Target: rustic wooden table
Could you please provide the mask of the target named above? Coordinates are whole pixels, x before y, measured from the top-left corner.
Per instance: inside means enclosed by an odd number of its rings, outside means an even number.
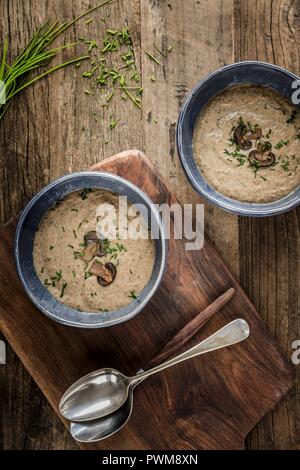
[[[245,59],[260,60],[278,64],[300,74],[300,0],[120,0],[92,14],[94,21],[87,25],[84,20],[67,33],[68,38],[82,35],[100,41],[106,29],[128,27],[132,36],[137,66],[141,73],[144,91],[141,111],[132,104],[116,98],[110,102],[109,112],[102,109],[95,98],[84,94],[84,80],[74,67],[62,70],[29,89],[15,100],[0,127],[0,216],[2,224],[19,212],[29,198],[50,180],[67,172],[83,169],[102,159],[125,149],[136,148],[143,150],[168,180],[182,202],[200,202],[187,183],[177,156],[175,142],[175,128],[179,109],[187,94],[200,78],[222,65]],[[299,294],[299,209],[277,217],[258,220],[234,217],[206,204],[206,225],[207,233],[231,269],[255,303],[262,316],[288,356],[292,355],[292,342],[300,337]],[[8,346],[7,365],[0,367],[0,449],[73,449],[77,448],[59,420],[12,350]],[[70,18],[97,2],[82,0],[1,0],[0,5],[0,36],[9,38],[11,58],[16,55],[40,23],[50,18]],[[298,373],[296,385],[288,397],[253,430],[246,441],[249,449],[300,449],[300,409],[299,400],[300,378]],[[161,48],[171,44],[172,51],[160,66],[151,61],[142,51],[153,50],[154,43]],[[114,130],[109,130],[109,116],[112,112],[120,120]],[[155,83],[148,80],[153,74],[156,78]]]

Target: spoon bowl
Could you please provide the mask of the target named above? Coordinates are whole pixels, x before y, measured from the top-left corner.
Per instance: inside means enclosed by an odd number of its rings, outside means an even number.
[[[101,369],[86,375],[76,382],[66,391],[61,400],[59,407],[60,412],[63,417],[75,422],[86,422],[95,420],[104,417],[117,410],[124,404],[128,396],[129,390],[146,378],[167,368],[202,354],[238,343],[244,340],[248,337],[250,332],[248,323],[242,319],[236,319],[222,328],[212,335],[192,348],[177,356],[149,370],[140,373],[132,377],[127,377],[120,372],[114,369]]]
[[[106,416],[122,406],[127,399],[129,388],[128,378],[116,369],[111,369],[105,368],[93,372],[86,375],[76,382],[66,391],[61,400],[59,409],[63,416],[71,421],[90,421],[95,419],[95,412],[97,418]]]
[[[70,432],[73,438],[79,442],[96,442],[106,438],[114,434],[124,427],[131,415],[133,407],[133,387],[130,386],[127,399],[121,407],[109,415],[103,417],[92,421],[78,422],[71,422],[70,427]]]

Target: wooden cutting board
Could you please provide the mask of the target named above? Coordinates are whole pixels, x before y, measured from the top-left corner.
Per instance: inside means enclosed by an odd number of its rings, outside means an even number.
[[[246,435],[267,411],[271,410],[293,384],[293,371],[290,364],[280,351],[277,343],[267,329],[253,305],[226,267],[210,241],[206,239],[202,251],[185,251],[183,240],[170,240],[167,270],[160,288],[145,310],[132,320],[117,326],[95,330],[83,330],[59,325],[47,318],[34,307],[24,293],[15,270],[13,255],[14,235],[16,219],[7,224],[0,234],[0,328],[55,410],[62,394],[71,383],[92,370],[106,366],[115,367],[127,374],[133,374],[149,360],[169,339],[201,310],[231,286],[236,289],[236,295],[186,346],[191,346],[228,322],[238,317],[248,320],[251,331],[249,339],[238,345],[208,354],[179,365],[150,378],[136,389],[133,415],[129,423],[121,432],[102,442],[80,447],[90,449],[243,449]],[[150,162],[143,154],[137,151],[126,151],[96,165],[92,169],[111,171],[128,179],[145,191],[155,203],[175,203],[176,199]]]

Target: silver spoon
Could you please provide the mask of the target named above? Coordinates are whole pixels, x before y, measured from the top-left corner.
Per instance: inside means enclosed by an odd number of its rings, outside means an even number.
[[[168,359],[179,349],[191,339],[218,311],[231,300],[235,293],[234,288],[230,288],[222,294],[191,320],[173,337],[164,345],[161,349],[146,365],[144,369],[140,369],[137,373],[138,374],[155,366]],[[133,407],[133,387],[131,387],[127,398],[125,402],[119,409],[108,415],[99,419],[87,422],[71,422],[70,427],[70,432],[73,438],[80,442],[95,442],[111,436],[120,430],[127,422],[131,415]]]
[[[246,321],[242,319],[237,319],[227,325],[197,345],[183,353],[153,368],[132,377],[128,377],[115,369],[104,368],[86,375],[72,385],[64,394],[59,405],[60,412],[64,418],[77,422],[91,421],[108,415],[121,407],[125,402],[131,389],[136,385],[150,376],[167,368],[179,363],[210,351],[218,349],[235,344],[244,340],[249,336],[249,327]]]

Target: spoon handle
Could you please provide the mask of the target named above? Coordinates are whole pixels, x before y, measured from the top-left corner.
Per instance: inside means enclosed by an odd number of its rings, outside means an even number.
[[[250,332],[248,323],[240,318],[231,322],[197,345],[181,354],[147,371],[130,378],[129,379],[130,384],[133,385],[150,376],[167,368],[184,361],[205,353],[208,352],[226,347],[240,342],[244,340],[248,337]]]
[[[142,370],[148,370],[160,364],[167,359],[191,339],[202,326],[210,319],[235,295],[235,288],[230,288],[215,300],[188,323],[173,337],[162,348],[145,366]]]

